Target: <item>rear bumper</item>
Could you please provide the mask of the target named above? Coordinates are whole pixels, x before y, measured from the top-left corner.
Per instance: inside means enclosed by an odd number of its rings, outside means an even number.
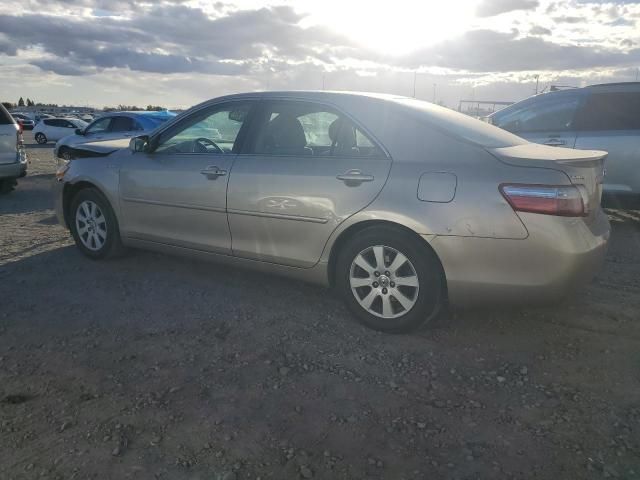
[[[27,172],[27,162],[26,155],[22,155],[19,161],[7,164],[0,164],[0,179],[11,178],[17,178],[24,177]]]
[[[588,224],[581,219],[557,217],[533,214],[520,214],[530,236],[522,240],[463,237],[437,237],[430,242],[442,262],[446,275],[450,304],[455,307],[465,307],[490,304],[536,305],[555,302],[564,298],[590,281],[603,265],[610,233],[609,221],[603,211],[599,211],[596,217]]]

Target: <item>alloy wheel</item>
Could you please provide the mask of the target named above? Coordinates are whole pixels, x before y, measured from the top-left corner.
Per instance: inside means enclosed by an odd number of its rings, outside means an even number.
[[[406,255],[395,249],[384,245],[376,245],[365,249],[355,256],[350,268],[349,277],[350,286],[353,294],[360,306],[370,313],[381,318],[390,319],[402,316],[409,312],[417,302],[419,289],[419,278],[413,265]]]
[[[107,225],[105,216],[98,205],[94,201],[86,200],[78,205],[75,218],[77,234],[80,240],[85,247],[92,251],[99,251],[104,245],[107,238]]]

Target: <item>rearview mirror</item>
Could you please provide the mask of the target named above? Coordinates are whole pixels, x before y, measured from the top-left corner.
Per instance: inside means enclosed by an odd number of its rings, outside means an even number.
[[[75,134],[78,135],[82,136],[84,135],[84,131],[82,129],[78,128],[75,130]]]
[[[130,150],[135,153],[138,152],[145,152],[148,150],[149,142],[149,135],[141,135],[143,136],[138,136],[131,139],[129,145]]]
[[[243,109],[239,109],[235,110],[231,110],[228,115],[228,118],[233,121],[239,122],[243,122],[245,119],[247,111]]]

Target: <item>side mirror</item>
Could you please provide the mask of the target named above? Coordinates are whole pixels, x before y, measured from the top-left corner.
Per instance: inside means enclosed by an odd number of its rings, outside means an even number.
[[[78,127],[75,131],[75,134],[78,135],[83,136],[84,134],[84,130],[79,128]]]
[[[129,144],[129,148],[133,153],[140,152],[147,152],[149,145],[149,135],[141,135],[143,136],[138,136],[131,139]]]

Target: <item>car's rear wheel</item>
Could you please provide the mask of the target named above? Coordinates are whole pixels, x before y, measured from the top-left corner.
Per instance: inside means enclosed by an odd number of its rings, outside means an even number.
[[[46,144],[48,140],[44,133],[39,132],[35,134],[35,139],[38,144]]]
[[[70,216],[69,223],[72,235],[78,248],[87,256],[93,259],[100,259],[117,256],[122,253],[123,249],[116,217],[108,201],[98,190],[91,188],[80,190],[72,199],[69,212]]]
[[[338,257],[336,267],[336,284],[347,305],[362,324],[374,329],[391,333],[407,332],[436,317],[443,302],[443,278],[442,269],[436,256],[428,247],[410,234],[399,229],[387,227],[372,227],[361,231],[347,241]]]

